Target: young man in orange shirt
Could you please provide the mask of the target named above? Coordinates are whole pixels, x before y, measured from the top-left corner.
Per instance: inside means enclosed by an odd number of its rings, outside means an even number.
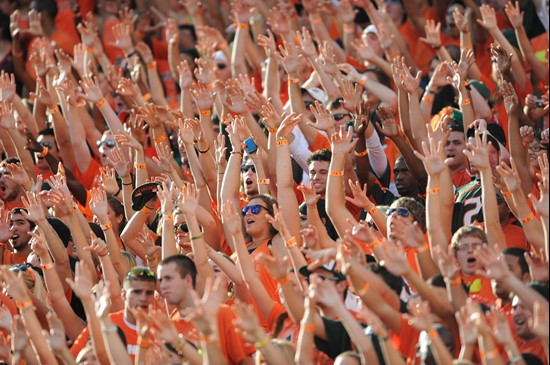
[[[138,335],[136,329],[136,319],[131,311],[140,308],[144,310],[148,310],[149,306],[153,304],[157,279],[153,271],[144,267],[133,267],[126,275],[123,282],[123,288],[124,310],[108,314],[112,321],[124,335],[126,344],[126,348],[130,358],[134,361],[138,346]],[[88,326],[86,327],[79,336],[70,350],[75,359],[80,351],[85,348],[90,338]]]
[[[178,330],[185,338],[189,342],[195,345],[196,349],[200,347],[199,336],[199,332],[191,322],[186,321],[181,313],[187,309],[194,307],[194,300],[191,292],[196,288],[197,272],[194,262],[188,257],[181,255],[175,255],[164,259],[158,266],[158,274],[160,285],[160,292],[168,304],[176,307],[172,313],[171,318]],[[226,305],[221,305],[218,314],[218,335],[220,348],[228,363],[237,365],[253,364],[253,360],[250,356],[250,351],[246,352],[243,340],[236,332],[233,322],[235,315],[231,309]]]

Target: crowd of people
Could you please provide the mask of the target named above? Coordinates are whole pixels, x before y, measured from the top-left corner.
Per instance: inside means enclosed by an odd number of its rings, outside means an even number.
[[[12,364],[260,364],[279,365],[548,364],[549,352],[549,183],[548,0],[531,0],[179,0],[0,0],[0,283],[0,361]]]

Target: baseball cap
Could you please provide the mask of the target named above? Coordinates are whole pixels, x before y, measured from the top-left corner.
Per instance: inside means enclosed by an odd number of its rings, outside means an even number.
[[[492,135],[488,127],[487,129],[487,139],[492,145],[494,147],[498,150],[496,151],[500,151],[500,144],[498,140]],[[469,127],[467,131],[467,138],[472,138],[475,136],[475,132],[476,128],[472,127]],[[493,124],[495,123],[490,123]]]
[[[312,271],[310,271],[306,265],[299,268],[299,273],[303,276],[308,278],[313,273],[321,275],[323,278],[336,281],[342,281],[347,279],[342,273],[338,272],[333,269],[330,269],[326,266],[321,266]]]
[[[132,194],[132,208],[134,211],[138,211],[142,209],[146,204],[148,202],[153,199],[156,195],[157,188],[160,184],[157,182],[152,182],[150,183],[146,183],[135,188]]]
[[[313,87],[309,88],[301,88],[301,90],[302,94],[307,93],[313,97],[316,100],[320,102],[324,105],[328,102],[328,98],[326,93],[321,89],[316,87]]]

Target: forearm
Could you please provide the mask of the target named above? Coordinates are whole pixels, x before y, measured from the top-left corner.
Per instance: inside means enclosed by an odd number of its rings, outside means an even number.
[[[508,115],[508,134],[510,154],[516,162],[520,162],[515,164],[520,178],[522,190],[524,194],[530,193],[532,189],[532,185],[533,181],[529,171],[529,166],[521,162],[525,161],[526,161],[528,154],[526,149],[523,145],[522,139],[520,133],[520,121],[519,110],[511,111]]]
[[[20,310],[20,315],[25,325],[26,330],[32,345],[39,358],[42,363],[47,364],[53,364],[57,363],[54,355],[49,349],[47,345],[44,337],[42,333],[42,328],[35,313],[34,309],[31,305]]]
[[[547,67],[541,62],[537,59],[533,51],[531,44],[527,35],[524,27],[522,26],[515,29],[516,37],[518,41],[520,51],[523,57],[529,64],[532,68],[532,70],[538,80],[543,82],[546,80],[548,71]]]
[[[515,81],[522,90],[525,90],[526,85],[528,80],[525,71],[521,62],[513,46],[509,42],[501,31],[498,27],[493,29],[489,30],[494,39],[502,48],[507,54],[512,54],[512,64],[511,66],[512,76]]]
[[[147,64],[147,77],[152,97],[152,101],[157,105],[162,106],[166,106],[167,104],[162,83],[159,76],[157,69],[156,61],[153,61],[149,64]]]
[[[544,228],[540,220],[535,217],[524,194],[521,190],[514,190],[512,193],[512,197],[517,210],[517,214],[516,218],[522,223],[523,229],[527,240],[532,246],[536,247],[537,251],[541,248],[546,247],[545,241],[546,239],[546,235],[544,235]]]
[[[378,364],[378,359],[373,347],[371,340],[365,334],[362,328],[343,303],[339,303],[339,305],[335,308],[339,318],[346,330],[352,342],[363,356],[366,364]]]
[[[240,27],[238,23],[233,46],[231,58],[231,73],[233,78],[237,78],[239,74],[247,74],[245,58],[246,40],[247,33],[248,29],[248,25],[246,23],[245,27]]]
[[[264,81],[264,95],[268,101],[271,97],[271,101],[277,113],[282,113],[283,107],[282,103],[280,99],[280,89],[279,64],[277,58],[272,56],[268,58],[267,63],[267,69]]]
[[[373,132],[370,136],[366,136],[365,142],[368,149],[368,157],[370,165],[374,173],[378,176],[382,176],[386,170],[388,165],[388,161],[383,147],[380,141],[378,134],[373,131]]]
[[[437,245],[445,252],[448,250],[448,240],[442,228],[441,213],[441,207],[440,194],[427,194],[426,199],[426,224],[431,253],[434,260],[438,260],[434,255],[435,250],[434,250]],[[426,191],[434,191],[434,189],[440,189],[440,175],[429,175]]]
[[[116,134],[123,130],[122,123],[108,102],[106,102],[101,105],[101,108],[98,104],[97,106],[104,118],[109,128],[113,134]]]
[[[422,118],[422,114],[420,109],[420,105],[418,91],[409,94],[409,118],[411,126],[411,131],[412,139],[410,139],[414,146],[421,146],[423,141],[428,144],[428,138],[426,129],[426,125],[427,121]]]
[[[351,228],[348,221],[355,222],[355,219],[345,206],[345,198],[343,176],[336,176],[343,172],[345,155],[340,153],[333,152],[332,159],[329,168],[329,176],[327,180],[326,195],[326,212],[332,222],[340,237],[344,236],[346,230]]]
[[[489,245],[490,244],[496,244],[501,251],[506,248],[506,240],[500,222],[498,215],[493,213],[498,211],[498,205],[496,199],[496,192],[493,183],[492,172],[490,167],[480,169],[482,193],[482,197],[481,198],[483,202],[482,207],[483,215],[485,222],[485,229]]]
[[[108,316],[95,320],[101,323],[100,335],[109,359],[110,363],[113,364],[132,365],[132,361],[131,361],[126,349],[118,333],[116,325],[112,322]]]
[[[143,148],[141,147],[133,151],[135,155],[134,158],[135,183],[136,187],[146,183],[149,176],[146,164],[146,161]]]
[[[162,243],[162,259],[178,254],[178,249],[176,243],[175,235],[174,230],[174,224],[173,220],[167,219],[162,219],[163,223],[162,230],[163,228]],[[163,216],[167,216],[172,214],[172,210],[168,211],[163,211]]]
[[[208,261],[208,257],[207,252],[205,246],[206,244],[203,238],[203,234],[197,221],[195,214],[185,214],[186,221],[188,225],[191,238],[190,240],[193,254],[193,259],[197,268],[197,271],[201,278],[205,280],[208,278],[215,279],[214,271],[210,265]]]
[[[321,247],[326,248],[330,247],[334,245],[334,241],[329,237],[325,226],[320,217],[319,212],[317,208],[317,203],[312,205],[307,205],[307,219],[308,225],[314,226],[317,232],[319,238],[319,242]]]

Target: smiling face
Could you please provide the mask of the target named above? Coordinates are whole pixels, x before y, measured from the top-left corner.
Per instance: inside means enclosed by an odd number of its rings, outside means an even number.
[[[326,191],[326,187],[328,176],[330,163],[327,161],[311,161],[308,167],[309,169],[309,176],[311,183],[312,183],[316,193],[324,197]]]
[[[16,250],[21,250],[28,246],[30,241],[31,237],[28,233],[31,229],[30,223],[24,218],[22,214],[18,213],[12,213],[10,220],[10,229],[11,237],[9,241],[12,247]]]
[[[538,169],[540,168],[538,161],[538,157],[543,157],[543,155],[548,153],[548,145],[541,144],[540,141],[534,140],[533,140],[529,146],[528,151],[529,161],[531,166]]]
[[[446,157],[449,161],[448,165],[450,169],[454,170],[458,170],[466,167],[466,157],[463,152],[466,146],[465,141],[464,133],[457,131],[452,131],[445,145],[445,151]]]
[[[480,265],[476,258],[476,250],[481,247],[483,243],[480,238],[472,235],[467,235],[462,237],[457,243],[455,247],[455,254],[458,266],[463,275],[468,276],[472,276],[476,274],[476,270],[480,268]]]
[[[519,297],[515,296],[512,303],[513,307],[513,320],[515,329],[518,336],[523,339],[526,340],[532,339],[534,336],[529,327],[529,321],[533,316],[532,310],[526,305],[521,301]]]

